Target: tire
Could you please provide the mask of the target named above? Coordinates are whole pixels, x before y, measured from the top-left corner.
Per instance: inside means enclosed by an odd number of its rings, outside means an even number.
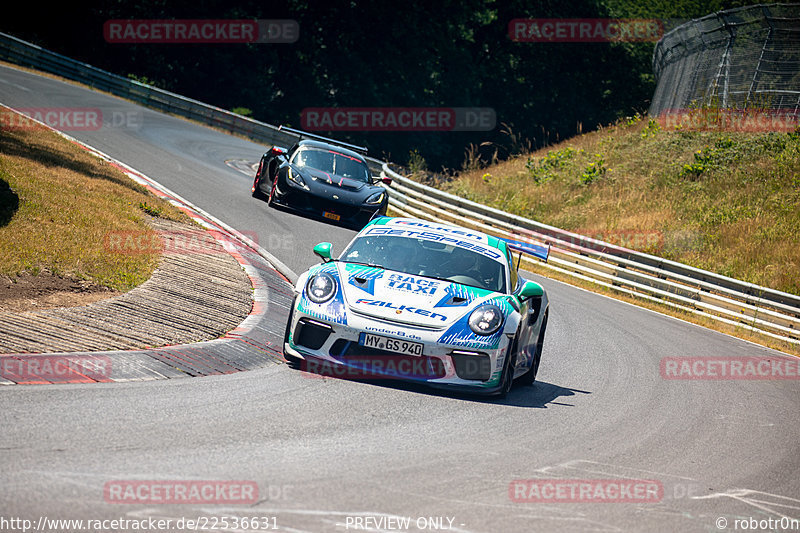
[[[272,183],[272,187],[271,187],[269,196],[267,202],[269,206],[273,207],[275,204],[275,200],[274,198],[277,185],[277,176],[276,176]]]
[[[262,200],[266,199],[266,197],[260,189],[259,190],[258,184],[256,184],[252,192],[252,196],[257,199]]]
[[[501,379],[501,387],[498,393],[498,397],[501,399],[505,399],[512,388],[514,379],[513,376],[513,369],[516,361],[517,343],[517,339],[515,338],[509,350],[505,363],[503,373]]]
[[[290,310],[290,314],[285,328],[283,348],[283,354],[284,358],[290,366],[295,367],[299,367],[302,360],[286,352],[285,347],[289,340],[291,324],[292,322],[294,309],[297,301],[296,297],[292,302]]]
[[[537,374],[541,359],[542,352],[547,323],[548,315],[545,313],[537,341],[533,362],[530,369],[525,374],[519,378],[520,383],[527,385],[533,385]]]
[[[262,173],[263,161],[260,164],[255,176],[252,194],[253,197],[259,199],[264,199],[266,198],[263,192],[261,191],[259,186],[262,178],[261,173]]]

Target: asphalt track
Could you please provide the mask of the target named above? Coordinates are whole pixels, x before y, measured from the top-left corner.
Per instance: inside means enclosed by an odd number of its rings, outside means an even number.
[[[481,400],[385,382],[360,382],[314,377],[281,365],[223,376],[132,383],[1,387],[0,397],[0,530],[15,530],[1,518],[47,519],[171,518],[272,516],[279,529],[286,531],[503,531],[704,531],[735,530],[735,520],[800,518],[799,381],[795,379],[741,380],[663,380],[659,364],[664,357],[782,357],[775,351],[533,275],[550,292],[551,316],[538,382],[532,387],[516,386],[505,400]],[[136,168],[241,232],[256,235],[259,243],[298,273],[314,263],[312,244],[329,239],[339,251],[354,232],[273,209],[249,196],[250,178],[225,161],[257,162],[265,147],[71,85],[0,66],[0,102],[12,107],[101,108],[105,117],[139,117],[93,131],[68,131],[72,135]],[[103,488],[115,480],[249,480],[258,484],[258,502],[244,505],[108,503]],[[590,480],[654,481],[664,490],[656,500],[572,502],[563,494],[548,502],[515,502],[508,488],[515,480]],[[399,529],[395,518],[410,518],[410,529]]]

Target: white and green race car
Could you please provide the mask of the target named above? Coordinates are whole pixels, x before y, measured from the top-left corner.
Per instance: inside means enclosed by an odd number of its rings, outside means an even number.
[[[310,371],[343,377],[404,379],[477,393],[506,395],[515,379],[530,385],[534,382],[540,362],[549,309],[547,295],[539,284],[522,278],[515,267],[510,247],[504,240],[470,229],[407,218],[380,217],[370,222],[354,238],[336,260],[332,257],[330,243],[319,243],[313,250],[324,261],[300,275],[295,288],[296,294],[286,328],[284,351],[286,360]]]

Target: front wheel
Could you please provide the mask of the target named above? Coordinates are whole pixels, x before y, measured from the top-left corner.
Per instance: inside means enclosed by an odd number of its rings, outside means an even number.
[[[517,342],[517,338],[515,338],[508,351],[501,380],[502,384],[498,394],[499,398],[503,399],[506,398],[513,385],[514,377],[514,369],[516,361]]]
[[[266,197],[260,189],[260,183],[262,178],[263,160],[259,163],[259,167],[256,173],[252,190],[252,197],[259,199],[263,199]]]
[[[283,355],[288,364],[292,366],[299,366],[302,360],[286,352],[286,344],[288,344],[290,335],[291,325],[292,322],[294,309],[297,302],[297,298],[295,298],[292,303],[288,320],[286,325],[284,337]]]
[[[278,180],[277,175],[273,181],[269,196],[267,202],[269,206],[274,206],[275,204],[275,198],[277,183]]]
[[[522,384],[528,385],[532,385],[535,381],[538,370],[540,364],[548,316],[549,315],[545,314],[542,323],[538,337],[532,364],[529,370],[522,376],[519,379]]]
[[[252,192],[253,197],[261,200],[266,199],[266,198],[262,191],[260,190],[258,182],[254,185]]]

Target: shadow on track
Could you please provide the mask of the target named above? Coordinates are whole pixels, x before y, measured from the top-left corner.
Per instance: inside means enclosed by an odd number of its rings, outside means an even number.
[[[580,394],[591,394],[590,391],[567,388],[537,380],[531,387],[516,382],[504,400],[496,396],[483,396],[433,387],[422,383],[386,378],[373,379],[362,377],[344,377],[302,368],[300,364],[293,362],[287,364],[292,370],[317,375],[325,379],[333,379],[357,382],[372,386],[406,391],[431,396],[456,399],[464,401],[531,408],[546,408],[550,405],[571,407],[574,405],[560,399]]]
[[[520,407],[533,408],[546,408],[550,405],[556,405],[572,407],[571,403],[563,402],[558,400],[578,394],[591,394],[591,392],[577,389],[572,389],[537,380],[533,386],[515,385],[504,399],[494,396],[481,396],[458,392],[453,392],[442,389],[435,389],[425,385],[398,381],[378,381],[361,380],[362,382],[434,396],[454,398],[464,401]]]

